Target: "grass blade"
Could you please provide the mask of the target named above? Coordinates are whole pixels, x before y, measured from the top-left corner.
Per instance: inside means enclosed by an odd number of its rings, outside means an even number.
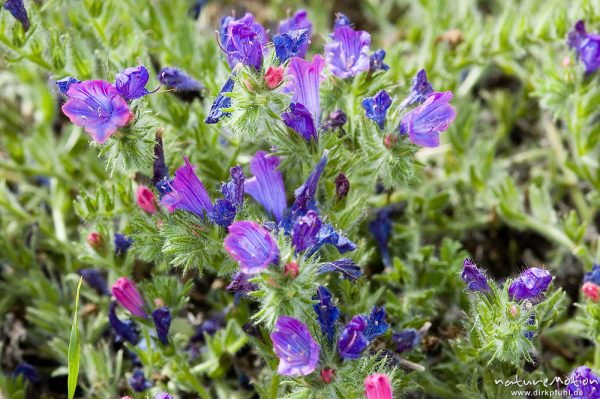
[[[70,338],[68,352],[68,398],[73,399],[74,397],[78,379],[80,355],[80,342],[78,322],[78,307],[82,278],[80,278],[77,289],[76,299],[73,320],[71,328]]]

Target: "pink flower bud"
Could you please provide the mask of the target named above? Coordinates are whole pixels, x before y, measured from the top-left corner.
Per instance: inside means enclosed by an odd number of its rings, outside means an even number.
[[[102,239],[100,233],[96,231],[93,231],[88,234],[87,240],[89,245],[95,249],[99,248],[101,244]]]
[[[511,306],[509,311],[512,317],[515,318],[518,316],[518,308],[513,304]]]
[[[283,80],[284,72],[284,68],[280,66],[281,67],[275,67],[271,66],[267,71],[264,76],[265,82],[268,88],[272,90],[279,86]]]
[[[599,290],[598,286],[591,282],[587,282],[583,284],[582,288],[583,294],[594,302],[598,302],[599,296]]]
[[[364,382],[365,390],[365,394],[367,399],[393,399],[392,388],[390,380],[388,376],[384,374],[372,374],[367,377]]]
[[[284,267],[284,274],[291,277],[291,278],[295,278],[298,276],[299,272],[299,268],[297,262],[289,262],[291,263],[287,263]]]
[[[112,285],[112,293],[121,305],[134,315],[146,319],[147,315],[144,309],[144,301],[133,282],[125,277],[121,277]]]
[[[136,200],[139,207],[145,211],[152,214],[156,213],[156,206],[157,200],[153,192],[147,187],[143,185],[139,185],[137,189],[136,196]]]
[[[384,139],[384,144],[388,149],[392,149],[395,145],[397,143],[398,139],[397,135],[388,134],[390,135],[386,135]]]
[[[321,370],[321,376],[324,382],[328,383],[327,384],[331,383],[332,380],[335,375],[335,370],[328,367],[326,367]]]

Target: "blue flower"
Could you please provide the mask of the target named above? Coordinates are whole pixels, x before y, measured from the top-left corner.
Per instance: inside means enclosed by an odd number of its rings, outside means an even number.
[[[325,50],[326,62],[334,75],[342,79],[355,76],[357,73],[369,70],[370,62],[369,52],[370,48],[370,34],[365,31],[356,31],[349,26],[336,27],[332,36],[332,42],[325,44]]]
[[[389,66],[383,62],[386,55],[386,51],[382,49],[378,49],[371,55],[369,61],[370,61],[369,66],[369,72],[373,73],[379,70],[385,71],[389,70]]]
[[[21,23],[22,26],[25,32],[30,28],[30,23],[27,11],[24,5],[23,0],[7,0],[4,4],[4,8],[9,11],[14,18]]]
[[[245,189],[249,195],[261,204],[266,211],[273,215],[273,216],[278,223],[282,220],[287,208],[285,189],[283,179],[281,172],[278,168],[280,161],[279,157],[273,155],[269,155],[263,151],[258,151],[250,162],[250,170],[254,176],[245,182]]]
[[[358,315],[353,317],[350,323],[346,325],[339,338],[337,346],[338,352],[342,358],[346,360],[351,359],[358,359],[369,343],[369,340],[365,337],[364,333],[367,327],[365,317],[361,315]]]
[[[130,320],[123,321],[118,318],[115,311],[116,307],[116,301],[111,301],[108,312],[108,317],[109,323],[115,333],[117,341],[124,340],[129,342],[135,345],[139,341],[139,337],[136,328],[135,324]]]
[[[600,68],[600,35],[596,34],[588,33],[586,31],[584,22],[581,20],[575,24],[574,29],[569,32],[568,39],[569,47],[575,49],[577,56],[583,63],[585,67],[585,72],[587,76]]]
[[[304,215],[309,209],[316,209],[315,196],[320,177],[327,163],[328,157],[328,150],[325,150],[321,158],[305,182],[295,190],[295,200],[292,206],[291,211],[293,217]]]
[[[168,338],[168,334],[170,327],[172,318],[170,311],[168,307],[162,307],[157,309],[152,312],[152,317],[158,337],[161,343],[166,346],[169,343]]]
[[[139,66],[127,68],[116,75],[115,80],[115,86],[120,95],[127,100],[131,100],[139,98],[149,94],[149,92],[145,87],[149,79],[149,73],[145,66],[141,65],[137,65]]]
[[[106,279],[100,270],[93,268],[86,269],[80,269],[79,272],[82,277],[86,283],[96,290],[99,294],[104,295],[110,296],[110,292],[108,288]]]
[[[310,210],[303,216],[298,217],[295,221],[292,232],[292,244],[295,248],[296,252],[302,252],[312,246],[316,243],[316,237],[321,227],[321,219],[315,211]]]
[[[392,340],[396,346],[396,352],[401,353],[406,351],[411,350],[419,345],[421,341],[421,335],[416,329],[410,328],[392,334]]]
[[[234,166],[230,170],[230,180],[222,185],[221,191],[225,199],[229,200],[237,209],[241,209],[243,207],[244,195],[244,184],[245,178],[241,165]]]
[[[224,49],[227,54],[228,63],[232,69],[239,63],[253,67],[258,70],[262,67],[263,49],[267,43],[267,35],[264,27],[255,21],[254,16],[250,13],[246,13],[244,17],[234,21],[222,21],[222,28],[224,23],[227,23],[227,32],[224,38]]]
[[[75,83],[81,83],[78,79],[69,76],[62,79],[56,81],[56,84],[59,90],[62,94],[67,95],[67,92],[71,85]]]
[[[334,25],[334,29],[341,27],[348,26],[352,27],[352,23],[350,19],[342,13],[337,12],[335,15]]]
[[[39,373],[37,371],[31,364],[24,362],[19,364],[16,368],[13,373],[13,378],[17,378],[21,376],[30,383],[34,384],[40,381]]]
[[[287,126],[301,135],[306,141],[317,140],[318,138],[318,134],[312,114],[309,111],[302,103],[291,103],[289,112],[285,112],[281,115],[282,119]]]
[[[570,395],[571,399],[600,399],[600,379],[589,367],[581,366],[575,369],[568,379],[570,383],[567,387],[568,394]]]
[[[319,301],[312,306],[317,316],[317,320],[319,323],[322,332],[325,336],[330,344],[333,344],[335,332],[335,322],[340,318],[340,312],[337,306],[333,302],[332,296],[328,289],[322,285],[317,288],[317,294],[312,299]]]
[[[388,246],[388,242],[391,234],[392,224],[390,217],[390,209],[382,208],[376,214],[376,218],[369,223],[369,230],[374,236],[380,251],[383,263],[387,267],[391,267],[391,260]]]
[[[280,62],[283,63],[292,57],[304,57],[300,54],[308,40],[309,33],[307,29],[302,29],[300,30],[295,30],[284,33],[280,33],[272,37],[276,55]]]
[[[375,338],[385,333],[388,329],[388,325],[385,319],[386,313],[384,307],[378,307],[374,306],[367,320],[367,326],[365,330],[364,335],[368,341],[372,341]]]
[[[382,129],[383,131],[387,112],[393,101],[385,90],[381,90],[373,97],[369,97],[364,99],[361,103],[366,112],[366,117],[376,122],[381,131]]]
[[[362,272],[359,266],[351,259],[343,258],[338,260],[324,263],[320,265],[317,273],[320,275],[321,274],[329,272],[337,272],[341,274],[343,278],[352,281],[356,280],[362,276]]]
[[[142,368],[136,367],[128,381],[132,389],[136,392],[143,392],[152,386],[152,383],[148,381],[145,377],[144,372]]]
[[[154,147],[154,151],[153,174],[152,181],[155,186],[165,179],[169,178],[168,166],[167,168],[164,155],[164,150],[162,138],[162,135],[157,133],[156,136],[156,143]]]
[[[223,227],[227,227],[232,224],[235,219],[237,213],[237,209],[231,201],[227,199],[217,199],[210,214],[211,220],[218,225]]]
[[[231,108],[232,104],[232,99],[224,93],[231,93],[234,87],[234,81],[232,77],[230,77],[223,86],[220,91],[218,95],[215,99],[212,105],[208,115],[205,120],[205,124],[215,124],[224,117],[230,116],[230,113],[222,110]]]
[[[323,223],[321,228],[317,236],[316,244],[308,250],[305,256],[310,257],[320,249],[324,245],[329,244],[335,246],[341,255],[342,254],[350,251],[354,251],[357,247],[355,243],[350,240],[336,231],[332,225],[328,223]]]
[[[411,92],[407,98],[400,104],[400,109],[407,107],[423,103],[430,95],[434,93],[434,89],[427,79],[427,75],[425,70],[421,69],[413,79],[412,84]]]
[[[123,234],[117,233],[115,233],[114,237],[115,255],[120,256],[118,255],[122,255],[126,253],[133,243],[133,239],[128,237]]]
[[[160,71],[158,76],[161,83],[163,85],[170,91],[182,100],[189,102],[193,101],[196,98],[202,99],[205,89],[204,85],[180,69],[171,67],[165,67]]]
[[[270,334],[275,353],[279,359],[278,373],[282,375],[295,377],[309,375],[314,371],[319,361],[320,347],[314,340],[305,324],[294,318],[286,316],[280,316],[275,325],[275,331]]]
[[[546,291],[552,280],[552,275],[546,270],[534,267],[527,269],[523,272],[514,280],[512,282],[508,289],[511,299],[518,301],[522,301],[527,299],[534,300],[538,299]]]
[[[592,269],[593,270],[584,274],[583,282],[589,282],[593,283],[598,286],[600,286],[600,265],[598,264],[593,264]]]
[[[304,30],[307,34],[306,40],[300,45],[297,52],[297,56],[304,58],[308,49],[309,43],[312,33],[312,24],[308,18],[306,10],[300,9],[291,17],[287,19],[280,22],[279,27],[279,33],[289,33],[293,31]],[[272,39],[275,41],[275,38]]]

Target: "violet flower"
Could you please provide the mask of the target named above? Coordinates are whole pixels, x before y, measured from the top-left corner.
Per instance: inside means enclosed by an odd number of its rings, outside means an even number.
[[[115,87],[121,96],[126,100],[131,100],[139,98],[149,94],[149,92],[145,87],[149,79],[149,73],[145,66],[141,65],[134,67],[130,67],[125,69],[116,75],[115,80]]]
[[[325,45],[325,57],[331,71],[334,75],[342,79],[352,77],[361,72],[369,70],[370,62],[369,52],[370,50],[370,34],[365,31],[355,31],[351,26],[342,26],[336,28],[332,35],[332,42]]]
[[[347,116],[342,110],[338,109],[333,111],[332,111],[322,124],[322,128],[325,130],[331,130],[335,129],[340,128],[347,122]]]
[[[451,91],[446,92],[436,92],[429,96],[423,104],[415,108],[406,114],[403,118],[400,125],[400,134],[408,134],[413,143],[426,147],[435,147],[439,146],[439,134],[447,129],[454,119],[456,115],[454,108],[449,103],[453,96]]]
[[[510,296],[513,300],[520,301],[528,299],[537,299],[548,287],[552,280],[551,274],[546,270],[533,267],[527,269],[523,272],[513,281],[509,287],[508,292]]]
[[[278,168],[280,161],[279,156],[269,155],[264,151],[258,151],[250,162],[250,170],[254,177],[247,179],[245,185],[246,192],[262,205],[265,210],[271,214],[278,223],[282,220],[287,208],[285,189],[283,179],[281,172]]]
[[[116,314],[116,302],[112,301],[109,305],[108,316],[109,323],[115,333],[116,339],[118,341],[122,340],[127,341],[135,345],[139,340],[139,336],[134,323],[130,320],[126,320],[124,321],[120,320]]]
[[[132,389],[136,392],[143,392],[149,388],[152,387],[152,383],[146,379],[143,369],[139,367],[136,367],[128,381]]]
[[[275,50],[275,53],[280,63],[283,63],[292,57],[299,57],[303,58],[303,55],[300,55],[302,48],[306,49],[305,45],[307,45],[309,33],[307,29],[301,29],[299,30],[295,30],[285,33],[279,33],[273,37],[273,42]]]
[[[144,309],[144,301],[133,282],[125,277],[119,277],[112,287],[112,293],[120,304],[131,313],[136,316],[142,318],[146,318],[147,315]]]
[[[414,77],[412,83],[411,92],[407,98],[399,105],[401,109],[418,104],[424,103],[430,95],[434,93],[434,89],[427,79],[427,75],[425,70],[421,69]]]
[[[214,101],[209,112],[209,114],[205,119],[205,124],[214,124],[221,120],[224,117],[229,117],[231,113],[223,111],[223,109],[231,108],[232,104],[232,98],[225,94],[233,91],[234,85],[234,81],[232,77],[230,77],[223,86]]]
[[[463,265],[463,270],[460,276],[467,285],[467,289],[474,291],[485,292],[490,290],[485,274],[478,268],[471,258],[465,258]]]
[[[600,286],[600,265],[598,264],[593,264],[592,269],[593,270],[584,274],[583,282],[590,282],[598,286]]]
[[[390,379],[387,375],[383,374],[372,374],[367,377],[364,382],[365,393],[366,399],[393,399],[393,390]]]
[[[380,90],[375,96],[366,98],[362,101],[361,106],[365,109],[367,118],[368,118],[376,122],[380,130],[383,130],[387,113],[387,111],[392,104],[392,100],[388,93],[384,90]]]
[[[225,287],[226,290],[235,293],[246,294],[250,292],[258,290],[258,285],[249,281],[251,276],[248,274],[240,272],[236,272],[233,276],[231,283]]]
[[[88,285],[96,290],[99,294],[104,295],[110,295],[110,291],[108,289],[107,282],[103,274],[99,269],[91,268],[81,269],[80,268],[79,273],[83,278],[83,279]]]
[[[340,254],[356,250],[356,244],[335,230],[333,226],[328,223],[324,223],[318,233],[315,245],[305,254],[306,257],[310,257],[315,253],[323,246],[327,244],[334,245]]]
[[[156,143],[154,147],[154,153],[153,172],[152,183],[156,186],[161,180],[169,178],[168,166],[167,168],[164,155],[164,148],[162,138],[162,134],[156,133]]]
[[[292,232],[292,244],[295,248],[297,252],[302,252],[312,246],[316,243],[316,237],[321,227],[321,219],[315,211],[310,210],[305,215],[300,217],[295,221]]]
[[[81,82],[77,79],[73,77],[69,76],[62,79],[58,80],[55,82],[59,91],[63,94],[66,95],[68,90],[72,84],[76,83],[80,83]]]
[[[380,251],[382,260],[385,267],[391,267],[391,259],[388,246],[388,242],[391,234],[392,226],[392,222],[390,216],[390,210],[385,208],[384,208],[377,211],[375,219],[368,224],[369,230],[373,235],[376,241]]]
[[[364,316],[360,315],[356,315],[352,319],[349,324],[347,324],[340,336],[337,343],[338,352],[342,358],[346,360],[353,359],[358,359],[370,341],[365,337],[364,333],[367,327],[367,324]]]
[[[20,376],[25,380],[32,384],[40,382],[40,377],[38,371],[30,364],[25,362],[21,362],[15,369],[13,373],[13,378],[19,378]]]
[[[291,209],[291,213],[293,217],[303,215],[311,209],[316,209],[315,196],[320,177],[327,163],[328,157],[328,150],[325,150],[321,158],[305,182],[294,191],[295,199]]]
[[[568,39],[568,43],[569,47],[575,50],[578,58],[582,61],[585,67],[585,72],[587,76],[600,68],[600,35],[586,32],[585,23],[581,20],[575,24],[573,29],[569,32]]]
[[[25,8],[23,0],[6,0],[3,7],[10,12],[11,15],[18,21],[19,21],[25,32],[30,28],[30,22],[26,8]]]
[[[233,223],[229,228],[229,232],[224,241],[224,245],[225,249],[234,260],[239,264],[241,272],[248,274],[254,274],[259,273],[268,267],[271,263],[278,263],[279,251],[275,242],[268,231],[258,224],[252,221],[239,221]]]
[[[286,316],[280,316],[276,322],[274,331],[270,336],[273,343],[275,353],[279,359],[278,373],[285,376],[296,377],[308,375],[314,371],[319,361],[320,347],[312,337],[306,325],[300,321],[294,318]]]
[[[222,227],[227,227],[231,225],[235,219],[237,212],[237,208],[229,200],[221,198],[216,200],[212,210],[209,216],[212,221],[216,224]]]
[[[152,312],[152,317],[158,337],[161,343],[166,346],[169,343],[168,338],[168,334],[170,327],[172,319],[170,311],[168,307],[162,307],[157,309]]]
[[[130,110],[126,102],[119,94],[115,87],[111,83],[100,80],[92,80],[71,84],[66,94],[68,98],[67,102],[62,106],[62,111],[75,125],[83,127],[86,131],[96,143],[103,144],[117,129],[126,125],[133,119],[134,115]]]
[[[313,29],[312,23],[310,21],[307,16],[307,11],[303,9],[300,9],[291,17],[280,22],[279,27],[279,33],[289,33],[293,31],[306,31],[306,39],[299,47],[297,54],[298,57],[304,58],[308,49],[309,44]]]
[[[391,67],[383,62],[386,55],[386,51],[382,49],[378,49],[370,56],[369,61],[369,73],[373,73],[379,70],[387,71]]]
[[[388,328],[388,325],[385,319],[386,315],[385,308],[383,307],[378,307],[374,306],[372,310],[366,321],[367,322],[367,326],[364,332],[364,336],[370,341],[386,332]]]
[[[245,178],[244,173],[241,166],[237,164],[237,166],[230,168],[230,180],[222,185],[221,190],[223,196],[233,204],[236,208],[240,209],[243,207]]]
[[[421,335],[417,329],[409,328],[392,334],[392,341],[395,345],[396,352],[401,353],[411,350],[416,347],[420,345],[421,339]]]
[[[306,107],[302,104],[298,103],[291,103],[289,112],[284,112],[281,116],[284,123],[290,128],[298,133],[307,141],[318,139],[318,134],[313,117]]]
[[[351,259],[346,258],[342,258],[331,262],[322,263],[319,267],[317,274],[321,274],[329,272],[337,272],[341,274],[344,279],[351,281],[355,281],[362,276],[362,272],[359,266]]]
[[[185,165],[177,169],[173,182],[170,186],[170,191],[161,196],[161,204],[166,206],[170,213],[177,209],[181,209],[195,214],[202,218],[205,212],[209,213],[214,209],[211,200],[204,186],[195,173],[194,168],[190,163],[188,158],[184,156]]]
[[[336,177],[335,182],[335,192],[338,199],[342,199],[346,197],[348,195],[350,188],[350,183],[348,179],[344,173],[341,173]]]
[[[183,101],[191,102],[196,98],[202,99],[205,89],[204,85],[181,69],[170,67],[165,67],[159,72],[158,77],[161,84]]]
[[[351,27],[352,25],[351,21],[347,16],[342,13],[339,12],[335,14],[334,26],[334,30],[340,27],[348,26]]]
[[[566,387],[571,399],[600,399],[600,379],[588,366],[580,366],[574,370],[569,378],[570,384]]]
[[[317,320],[321,328],[322,333],[327,339],[330,345],[333,343],[335,332],[335,322],[340,318],[340,312],[337,306],[333,303],[333,299],[329,290],[323,286],[318,286],[316,295],[312,299],[319,301],[312,306],[317,316]]]
[[[239,63],[253,67],[258,70],[262,67],[263,49],[267,43],[267,35],[264,27],[255,21],[254,16],[250,13],[246,13],[244,17],[234,21],[230,21],[227,26],[227,32],[225,36],[224,49],[227,54],[228,63],[232,69]]]
[[[114,236],[115,255],[117,256],[121,256],[125,254],[133,244],[133,239],[124,235],[125,234],[115,233]]]

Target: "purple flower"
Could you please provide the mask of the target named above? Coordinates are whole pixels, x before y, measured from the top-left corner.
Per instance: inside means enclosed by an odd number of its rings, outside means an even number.
[[[523,272],[513,281],[509,287],[508,292],[510,296],[513,300],[520,301],[527,299],[534,299],[539,298],[542,293],[547,289],[552,279],[551,274],[546,270],[533,267],[527,269]]]
[[[388,246],[388,242],[391,234],[392,226],[392,222],[390,218],[390,209],[382,208],[376,214],[376,218],[369,223],[369,230],[373,235],[378,245],[381,255],[383,263],[386,267],[391,267],[391,260]]]
[[[112,287],[112,293],[120,304],[131,313],[136,316],[142,318],[146,318],[147,315],[144,309],[144,301],[133,282],[125,277],[119,277]]]
[[[241,166],[237,164],[237,166],[230,168],[230,180],[222,185],[221,190],[223,196],[233,204],[237,209],[241,209],[243,205],[244,197],[244,184],[245,178],[244,173]]]
[[[197,98],[202,99],[205,88],[201,83],[180,69],[171,67],[164,67],[159,73],[158,77],[162,85],[163,85],[179,98],[184,101],[190,102]]]
[[[39,373],[37,371],[31,364],[24,362],[19,364],[16,368],[13,373],[13,378],[17,378],[21,376],[30,383],[36,383],[40,381]]]
[[[351,359],[358,359],[370,341],[365,337],[364,333],[367,327],[367,323],[364,316],[360,315],[356,315],[352,319],[346,326],[341,334],[337,344],[338,352],[342,358],[346,360]]]
[[[586,32],[584,21],[580,20],[575,25],[572,31],[569,32],[568,39],[569,47],[575,49],[578,58],[584,63],[586,76],[594,72],[600,68],[600,35]]]
[[[228,227],[235,219],[237,212],[236,208],[230,200],[220,198],[216,200],[212,210],[209,216],[212,221],[216,224],[222,227]]]
[[[105,277],[99,269],[91,268],[86,269],[80,269],[79,272],[82,277],[86,283],[96,290],[99,294],[104,295],[110,295]]]
[[[325,51],[326,61],[333,74],[340,78],[347,78],[355,76],[358,72],[369,71],[370,61],[369,53],[370,49],[370,34],[365,31],[356,31],[352,28],[348,26],[336,27],[332,36],[333,41],[325,45]]]
[[[273,239],[270,234],[266,229],[254,222],[250,221],[239,221],[232,224],[229,228],[229,233],[224,241],[224,245],[225,249],[234,260],[239,264],[241,272],[248,274],[256,274],[267,268],[272,263],[278,263],[279,251]]]
[[[335,15],[334,26],[334,30],[340,27],[348,26],[352,26],[351,20],[346,16],[342,13],[336,13]]]
[[[156,143],[154,147],[154,153],[153,172],[152,183],[156,185],[158,183],[162,180],[169,178],[169,174],[168,169],[166,165],[164,154],[164,150],[162,138],[162,135],[157,133],[156,136]]]
[[[369,316],[366,321],[367,322],[367,326],[364,332],[364,336],[370,341],[386,332],[388,328],[388,325],[385,319],[386,314],[384,307],[378,307],[374,306]]]
[[[108,317],[109,323],[115,333],[117,341],[124,340],[129,342],[135,345],[139,340],[138,332],[136,330],[136,326],[131,320],[121,321],[116,314],[116,302],[111,301],[108,312]]]
[[[172,213],[175,209],[182,209],[197,215],[202,218],[205,211],[209,213],[213,210],[212,202],[204,186],[194,172],[194,168],[190,163],[188,158],[184,156],[185,165],[177,169],[174,180],[171,187],[171,191],[164,194],[161,199],[161,203]]]
[[[25,32],[30,28],[30,23],[28,15],[24,5],[23,0],[6,0],[3,7],[10,12],[15,19],[20,22]]]
[[[590,272],[586,272],[584,275],[583,282],[589,282],[593,283],[598,286],[600,286],[600,265],[596,264],[595,263],[592,267],[592,271]]]
[[[254,17],[251,13],[246,13],[245,16],[238,20],[228,22],[227,31],[224,44],[224,49],[227,55],[229,65],[232,69],[239,63],[253,67],[258,70],[262,67],[263,47],[266,46],[267,37],[265,29],[260,24],[255,22]]]
[[[333,302],[332,296],[328,289],[322,285],[317,288],[317,294],[312,299],[319,301],[312,306],[317,316],[317,320],[319,323],[322,332],[326,337],[331,346],[333,343],[335,332],[335,322],[340,318],[340,312],[337,306]]]
[[[86,132],[89,133],[92,139],[99,144],[103,144],[118,128],[126,125],[134,116],[130,110],[126,102],[119,94],[115,87],[108,82],[100,80],[92,80],[71,84],[67,92],[68,101],[62,107],[62,111],[75,125],[84,127]]]
[[[319,361],[320,347],[314,340],[305,324],[294,318],[286,316],[280,316],[276,322],[275,326],[275,330],[270,336],[273,343],[275,353],[279,359],[278,373],[282,375],[293,377],[303,376],[311,374],[315,369]]]
[[[285,189],[281,172],[278,168],[280,161],[279,157],[273,155],[269,155],[264,151],[258,151],[255,155],[250,163],[250,171],[254,176],[245,182],[245,189],[249,195],[261,204],[266,211],[272,214],[277,222],[281,221],[287,208]]]
[[[456,116],[455,110],[449,103],[453,96],[451,91],[446,92],[436,92],[429,96],[423,104],[415,108],[406,114],[403,118],[400,125],[400,134],[408,134],[413,143],[426,147],[435,147],[439,146],[439,134],[447,129]]]
[[[396,347],[396,352],[401,353],[406,351],[411,350],[419,345],[421,341],[421,335],[416,329],[410,328],[392,334],[392,340]]]
[[[162,393],[157,393],[154,397],[154,399],[173,399],[173,397],[172,396],[165,392],[160,392]],[[199,2],[201,4],[207,0],[203,0]]]
[[[234,85],[234,81],[232,77],[230,77],[221,89],[218,95],[215,99],[212,105],[208,115],[205,119],[205,124],[215,124],[224,117],[231,115],[229,112],[224,112],[223,109],[231,108],[232,104],[232,99],[224,94],[232,92]]]
[[[334,261],[321,264],[318,270],[318,274],[321,274],[329,272],[339,272],[343,278],[351,281],[355,281],[362,276],[362,272],[359,266],[351,259],[344,258]]]
[[[77,79],[69,76],[62,79],[58,80],[55,82],[59,90],[62,94],[66,95],[68,90],[72,84],[81,82]]]
[[[168,307],[162,307],[157,309],[152,312],[152,317],[158,337],[161,343],[166,346],[169,343],[168,338],[168,334],[170,327],[172,318]]]
[[[306,10],[300,9],[291,17],[280,22],[279,27],[279,33],[289,33],[293,31],[305,30],[307,34],[306,40],[300,45],[297,52],[297,56],[303,58],[305,57],[309,45],[313,27],[312,24],[308,18]]]
[[[490,291],[490,288],[487,282],[487,279],[485,275],[476,265],[471,258],[465,258],[463,265],[463,270],[460,276],[467,285],[467,289],[474,291],[479,291],[481,292]]]
[[[285,33],[280,33],[272,37],[276,55],[280,63],[283,63],[292,57],[303,57],[300,53],[303,48],[306,52],[306,43],[307,45],[309,33],[307,29],[299,29],[301,30],[296,30]]]
[[[221,18],[220,22],[219,37],[221,44],[225,44],[227,40],[228,30],[230,24],[236,20],[231,16],[227,15],[226,15]]]
[[[323,155],[305,182],[295,190],[295,200],[291,209],[292,215],[297,216],[303,215],[310,209],[316,209],[315,196],[319,180],[328,160],[328,150],[325,150]]]
[[[357,247],[356,244],[336,231],[332,225],[328,223],[323,223],[321,228],[317,236],[317,240],[315,244],[305,255],[307,258],[311,256],[321,248],[322,246],[327,244],[334,245],[341,255],[342,254],[350,251],[354,251]]]
[[[373,97],[368,97],[363,100],[361,104],[364,109],[365,109],[367,118],[368,118],[376,122],[381,131],[384,127],[385,121],[388,108],[392,105],[392,100],[389,95],[385,90],[381,90]]]
[[[250,275],[242,272],[238,272],[234,274],[231,282],[225,289],[228,291],[236,293],[245,294],[256,290],[259,288],[256,284],[249,281]]]
[[[297,218],[294,224],[292,232],[292,243],[297,252],[302,252],[316,243],[316,237],[321,227],[321,219],[315,211],[310,210],[303,216]]]
[[[369,72],[373,73],[379,70],[385,71],[389,70],[389,66],[383,62],[386,55],[386,52],[382,49],[378,49],[370,56],[369,63]]]
[[[137,65],[139,66],[127,68],[115,76],[115,86],[120,95],[126,100],[131,100],[139,98],[149,94],[149,92],[145,87],[149,79],[149,73],[145,66],[141,65]]]
[[[534,336],[535,335],[535,331],[533,330],[527,330],[524,332],[524,336],[528,339],[531,340]],[[532,313],[529,318],[527,322],[528,325],[533,326],[535,325],[535,313]]]
[[[115,255],[118,256],[123,255],[126,253],[133,243],[133,239],[128,237],[123,234],[117,233],[115,233],[114,237]]]
[[[341,173],[336,177],[335,182],[335,189],[336,195],[338,199],[342,199],[346,197],[348,194],[350,187],[350,183],[348,179],[344,173]]]
[[[600,399],[600,379],[589,367],[581,366],[575,369],[569,378],[570,384],[566,387],[571,399]]]
[[[318,139],[318,134],[313,117],[306,107],[300,103],[290,103],[290,112],[285,112],[281,115],[282,119],[287,126],[298,133],[307,141]]]
[[[427,79],[426,71],[422,68],[413,79],[411,91],[410,95],[400,104],[400,108],[402,109],[416,104],[420,104],[426,101],[429,96],[434,93],[434,89]]]
[[[146,379],[142,368],[136,367],[128,381],[132,389],[136,392],[143,392],[152,386],[152,383]]]
[[[328,117],[323,123],[322,128],[326,130],[332,130],[337,128],[341,128],[347,121],[347,116],[342,110],[338,109],[331,112]]]

